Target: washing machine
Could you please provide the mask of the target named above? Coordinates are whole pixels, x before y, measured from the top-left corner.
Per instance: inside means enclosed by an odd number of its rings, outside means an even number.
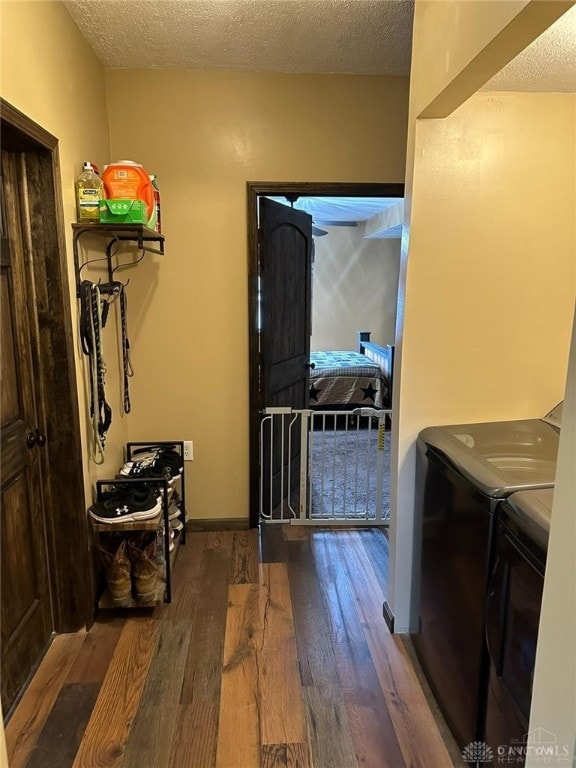
[[[515,492],[554,486],[562,408],[560,404],[543,418],[496,422],[428,427],[420,433],[417,442],[416,480],[416,541],[415,562],[420,562],[415,598],[420,604],[420,628],[412,637],[421,666],[441,710],[457,742],[462,748],[484,736],[489,663],[485,640],[485,608],[488,577],[492,568],[497,511],[501,502]]]
[[[494,540],[494,555],[488,585],[486,604],[486,638],[489,661],[489,674],[484,741],[490,746],[496,761],[505,762],[512,757],[516,765],[524,765],[538,634],[553,497],[553,488],[515,492],[503,502],[498,510]]]

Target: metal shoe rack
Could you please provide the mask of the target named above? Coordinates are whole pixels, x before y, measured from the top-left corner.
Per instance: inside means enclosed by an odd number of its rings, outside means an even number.
[[[159,578],[156,599],[148,603],[144,603],[134,600],[122,608],[142,608],[153,607],[161,602],[170,603],[172,595],[172,570],[180,544],[186,544],[185,520],[186,516],[185,487],[185,472],[183,463],[182,473],[174,481],[179,483],[180,509],[179,518],[184,526],[174,545],[174,549],[170,553],[169,497],[168,499],[169,482],[166,478],[158,479],[141,477],[105,479],[96,482],[96,501],[102,502],[112,487],[116,488],[145,483],[156,486],[162,493],[162,502],[161,519],[164,525],[164,557],[165,579]],[[113,523],[102,523],[95,520],[91,521],[95,535],[106,533],[118,533],[134,531],[143,531],[158,532],[160,525],[157,516],[153,519],[135,522]],[[126,461],[132,461],[135,451],[142,448],[175,448],[183,458],[184,452],[184,441],[142,441],[126,443]],[[112,604],[106,589],[99,602],[99,607],[103,609],[118,608]]]

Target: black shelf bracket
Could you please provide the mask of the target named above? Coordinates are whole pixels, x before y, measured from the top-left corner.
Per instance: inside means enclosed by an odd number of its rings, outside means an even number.
[[[76,296],[80,296],[81,271],[88,262],[81,264],[79,258],[79,241],[84,234],[91,234],[106,238],[108,240],[105,250],[105,257],[107,264],[109,282],[113,281],[113,267],[112,262],[115,252],[118,243],[127,242],[135,243],[143,253],[151,253],[164,256],[164,235],[139,224],[72,224],[73,232],[73,249],[76,289]]]

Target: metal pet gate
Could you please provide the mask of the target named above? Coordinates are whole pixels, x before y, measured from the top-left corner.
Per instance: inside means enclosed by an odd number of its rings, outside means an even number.
[[[300,525],[387,525],[389,518],[389,502],[384,475],[389,475],[389,454],[384,420],[392,411],[362,408],[346,411],[295,410],[289,407],[270,407],[263,410],[260,428],[260,518],[267,522],[289,522]]]

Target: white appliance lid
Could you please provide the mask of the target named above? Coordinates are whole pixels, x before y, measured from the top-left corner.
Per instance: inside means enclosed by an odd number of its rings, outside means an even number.
[[[442,454],[453,465],[455,469],[484,494],[492,498],[503,498],[517,491],[554,485],[559,437],[558,429],[538,419],[516,421],[439,426],[426,428],[419,435],[419,442]]]

